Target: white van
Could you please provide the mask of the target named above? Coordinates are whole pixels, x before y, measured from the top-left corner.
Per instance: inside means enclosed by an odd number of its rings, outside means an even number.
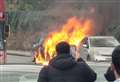
[[[80,54],[81,52],[81,55],[85,55],[87,60],[98,61],[110,61],[111,59],[112,53],[115,47],[119,45],[119,42],[112,36],[91,36],[86,38],[84,39],[83,39],[82,43],[82,47],[85,49],[81,50]]]

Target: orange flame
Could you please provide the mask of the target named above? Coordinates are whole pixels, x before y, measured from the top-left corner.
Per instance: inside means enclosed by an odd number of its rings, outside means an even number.
[[[47,65],[50,60],[54,57],[55,57],[56,53],[55,48],[56,44],[62,41],[66,41],[67,42],[71,45],[73,45],[78,46],[82,39],[87,36],[91,35],[92,29],[92,20],[88,19],[87,19],[83,21],[79,21],[81,20],[77,19],[77,17],[73,17],[69,19],[68,19],[67,23],[62,26],[60,30],[56,30],[56,31],[49,33],[47,39],[46,37],[44,43],[43,41],[44,54],[42,54],[41,53],[39,49],[38,48],[37,54],[36,61],[34,62],[39,63],[40,63],[44,65]],[[43,56],[44,55],[44,58]]]

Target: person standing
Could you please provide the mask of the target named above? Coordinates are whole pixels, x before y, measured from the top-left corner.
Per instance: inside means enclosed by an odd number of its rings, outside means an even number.
[[[115,81],[113,82],[120,82],[120,45],[118,46],[117,46],[114,50],[112,54],[112,69],[114,73],[115,77]]]
[[[52,59],[49,63],[48,66],[44,66],[41,70],[39,74],[37,82],[94,82],[96,80],[97,76],[95,72],[86,64],[83,62],[79,62],[75,61],[75,60],[72,56],[71,54],[70,56],[70,45],[66,42],[63,41],[63,42],[58,43],[56,46],[56,48],[57,56]]]

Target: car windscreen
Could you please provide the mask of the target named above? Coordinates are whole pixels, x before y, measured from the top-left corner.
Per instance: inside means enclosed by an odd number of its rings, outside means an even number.
[[[117,41],[115,40],[117,39],[111,38],[91,38],[90,41],[90,46],[93,47],[114,47],[118,45]]]

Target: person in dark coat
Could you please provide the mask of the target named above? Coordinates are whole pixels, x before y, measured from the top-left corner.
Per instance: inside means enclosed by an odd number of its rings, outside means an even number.
[[[86,64],[83,62],[79,62],[75,61],[75,60],[72,56],[71,54],[70,56],[70,45],[67,43],[65,42],[61,42],[57,44],[56,48],[57,56],[50,61],[49,65],[42,68],[39,74],[38,81],[36,82],[93,82],[95,81],[97,76],[95,72]]]
[[[115,81],[113,82],[120,82],[120,45],[118,46],[117,46],[114,50],[112,54],[112,69],[114,73],[115,77]]]
[[[112,54],[112,63],[110,67],[109,67],[107,71],[104,75],[107,81],[109,82],[120,82],[120,45],[118,46],[117,46],[114,50]],[[117,81],[115,81],[115,80],[116,80]]]
[[[105,74],[104,75],[105,79],[109,82],[113,82],[115,80],[115,76],[113,71],[111,67],[111,65],[107,70]]]

